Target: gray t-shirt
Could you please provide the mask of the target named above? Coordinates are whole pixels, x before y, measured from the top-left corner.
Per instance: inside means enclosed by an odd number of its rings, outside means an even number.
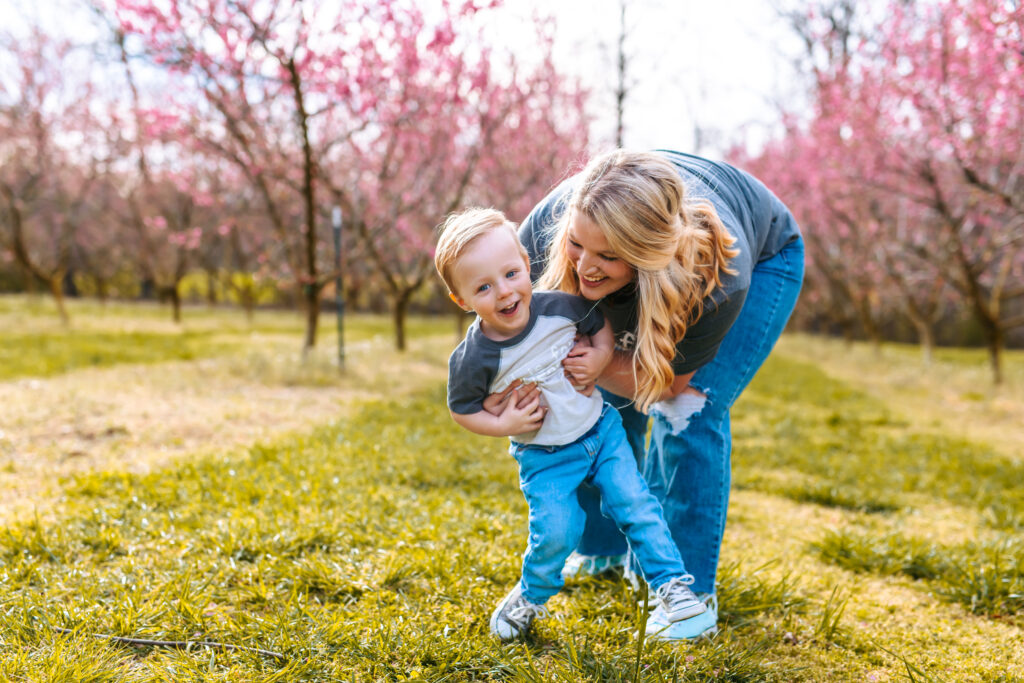
[[[519,378],[526,383],[537,382],[541,392],[541,402],[549,409],[539,430],[511,437],[517,442],[551,446],[571,443],[588,431],[600,417],[603,401],[596,391],[589,397],[577,392],[565,374],[561,363],[573,346],[577,334],[594,335],[604,326],[604,319],[594,304],[583,298],[561,292],[533,292],[529,322],[521,333],[507,340],[497,341],[488,338],[481,331],[479,318],[470,326],[465,338],[451,355],[449,361],[448,406],[455,414],[470,414],[482,411],[485,397],[503,390]]]
[[[785,205],[756,178],[730,165],[678,152],[657,150],[677,167],[689,197],[706,199],[712,203],[727,230],[736,240],[734,246],[740,253],[728,263],[735,274],[722,274],[723,285],[705,299],[701,317],[689,327],[684,338],[678,343],[672,364],[675,374],[684,375],[701,367],[713,359],[723,339],[738,315],[745,301],[754,265],[779,253],[784,246],[800,237],[799,228]],[[547,262],[547,250],[577,180],[578,175],[563,182],[537,205],[522,224],[519,235],[531,258],[531,277],[536,281]],[[634,348],[637,325],[637,295],[635,286],[627,286],[601,299],[599,306],[614,330],[617,349],[630,351]]]

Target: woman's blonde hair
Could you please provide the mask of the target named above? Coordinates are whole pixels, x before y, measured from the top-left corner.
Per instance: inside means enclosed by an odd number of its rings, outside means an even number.
[[[712,204],[708,200],[688,198],[678,171],[667,159],[656,153],[616,150],[593,159],[583,171],[558,222],[549,249],[547,264],[537,287],[580,294],[578,275],[566,252],[569,226],[575,214],[584,215],[599,227],[614,254],[635,269],[638,304],[638,325],[633,370],[637,383],[636,405],[645,412],[675,379],[672,364],[677,344],[703,312],[703,300],[722,283],[721,273],[733,273],[726,263],[740,252],[730,247],[736,240],[726,230]]]

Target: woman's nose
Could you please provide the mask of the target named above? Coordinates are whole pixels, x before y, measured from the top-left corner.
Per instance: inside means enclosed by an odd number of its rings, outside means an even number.
[[[579,273],[585,274],[592,265],[593,261],[592,257],[584,252],[581,251],[577,259],[576,268]]]

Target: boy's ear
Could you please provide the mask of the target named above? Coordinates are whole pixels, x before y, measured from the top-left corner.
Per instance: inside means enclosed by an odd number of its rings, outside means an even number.
[[[465,304],[464,300],[460,298],[453,292],[449,292],[448,296],[453,302],[461,308],[466,311],[472,310]]]

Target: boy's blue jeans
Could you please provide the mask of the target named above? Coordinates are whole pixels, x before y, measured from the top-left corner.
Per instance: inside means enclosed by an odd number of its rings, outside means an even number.
[[[522,566],[522,592],[528,601],[542,605],[563,586],[561,574],[566,559],[579,543],[584,527],[584,515],[576,493],[581,483],[590,482],[603,496],[604,508],[625,535],[638,561],[647,582],[653,590],[672,578],[684,575],[685,571],[679,552],[665,522],[661,507],[639,472],[618,412],[606,405],[601,417],[591,430],[571,444],[560,446],[536,446],[512,443],[509,450],[519,465],[521,487],[529,507],[529,539]]]
[[[799,296],[804,270],[804,248],[802,239],[788,244],[781,252],[755,266],[744,306],[711,362],[698,370],[689,384],[707,396],[702,408],[690,417],[687,425],[673,425],[661,415],[654,414],[649,446],[644,447],[648,418],[623,398],[605,392],[605,399],[619,410],[632,447],[650,488],[663,505],[666,520],[688,569],[694,577],[693,590],[698,593],[714,593],[721,544],[724,533],[731,478],[731,445],[730,408],[769,354],[784,328]],[[626,542],[612,523],[602,515],[603,507],[598,490],[584,485],[579,492],[580,503],[588,518],[578,552],[588,555],[616,555],[625,552]]]

